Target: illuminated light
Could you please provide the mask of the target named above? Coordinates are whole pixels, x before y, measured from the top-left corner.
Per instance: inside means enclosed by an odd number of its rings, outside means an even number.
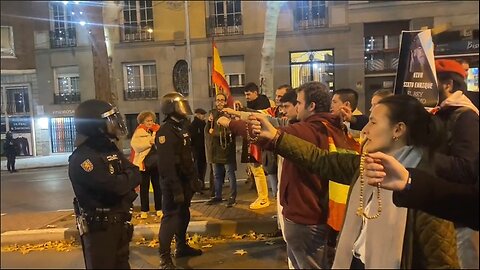
[[[147,32],[149,33],[153,33],[153,29],[152,28],[148,28]]]
[[[48,121],[49,119],[45,117],[41,117],[43,118],[38,118],[37,123],[40,129],[48,129],[48,125],[49,121]]]
[[[78,12],[81,14],[79,15],[83,15],[83,12],[82,11]]]
[[[71,12],[72,15],[75,15],[75,12]]]
[[[64,5],[67,5],[68,3],[68,1],[62,1]]]
[[[85,21],[81,21],[78,23],[82,26],[83,26],[87,23]]]
[[[79,4],[79,1],[74,1],[75,4]]]

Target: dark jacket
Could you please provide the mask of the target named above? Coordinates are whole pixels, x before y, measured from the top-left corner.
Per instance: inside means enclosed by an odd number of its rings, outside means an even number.
[[[190,134],[192,150],[195,158],[199,160],[204,162],[206,161],[205,150],[205,138],[204,131],[206,124],[206,122],[196,117],[194,117],[194,119],[190,125],[188,129],[189,134]]]
[[[210,134],[209,131],[212,127],[212,122],[208,121],[205,128],[207,135],[205,136],[209,137],[211,152],[211,163],[224,164],[236,164],[236,148],[235,137],[228,128],[224,128],[218,125],[217,122],[221,115],[217,109],[214,109],[209,112],[213,114],[213,134]]]
[[[446,180],[461,183],[470,184],[474,184],[477,176],[474,172],[474,168],[479,152],[479,117],[473,110],[462,107],[444,107],[434,115],[435,119],[443,129],[441,146],[439,150],[435,155],[434,161],[435,175],[439,175]]]
[[[409,209],[407,215],[407,219],[402,254],[401,269],[459,268],[456,244],[456,238],[455,229],[453,223],[433,216],[417,210]],[[359,175],[360,155],[350,154],[330,153],[294,136],[283,133],[277,141],[275,149],[278,154],[290,160],[296,164],[317,174],[326,179],[349,179],[344,184],[354,185]],[[428,167],[429,161],[425,157],[416,168],[421,168]]]
[[[408,168],[412,180],[411,187],[407,190],[393,193],[393,201],[397,206],[421,210],[433,215],[467,226],[478,231],[479,227],[479,190],[478,173],[475,186],[453,183],[434,176],[424,171],[418,169]]]
[[[17,150],[18,148],[15,139],[7,137],[4,144],[4,150],[5,156],[9,157],[13,157],[17,155]]]
[[[361,131],[366,125],[369,121],[369,117],[366,115],[354,115],[352,116],[352,120],[350,123],[350,128],[354,130]]]
[[[257,98],[258,99],[256,99],[252,101],[247,101],[247,108],[250,109],[257,110],[261,110],[266,109],[271,107],[270,104],[270,102],[267,96],[262,94],[259,94]]]
[[[141,176],[137,166],[133,165],[123,154],[114,143],[107,138],[102,137],[100,138],[90,138],[78,146],[69,158],[69,177],[76,197],[81,207],[88,212],[92,212],[97,208],[110,208],[112,212],[128,212],[137,196],[134,188],[140,184],[141,180]]]

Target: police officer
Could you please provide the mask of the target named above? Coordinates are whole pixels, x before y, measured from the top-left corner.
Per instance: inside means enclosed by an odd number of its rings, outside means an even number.
[[[75,112],[75,125],[77,136],[75,143],[77,147],[69,159],[69,175],[76,198],[74,200],[75,211],[77,215],[77,226],[80,232],[85,263],[87,269],[102,268],[122,268],[129,269],[129,246],[133,233],[133,227],[130,223],[131,217],[132,204],[137,195],[133,189],[141,183],[141,177],[138,168],[129,162],[113,142],[120,136],[127,134],[126,126],[118,110],[109,103],[99,100],[89,100],[80,104]]]
[[[192,152],[188,130],[189,121],[187,117],[192,114],[191,108],[183,95],[174,92],[164,95],[161,101],[161,110],[165,117],[164,123],[156,134],[156,144],[159,156],[159,167],[160,182],[163,194],[162,200],[163,214],[159,233],[160,253],[160,269],[174,269],[175,266],[172,261],[170,248],[171,242],[175,235],[176,245],[175,257],[196,256],[203,254],[201,250],[190,247],[187,243],[186,238],[186,233],[190,218],[190,212],[189,208],[194,192],[201,190],[201,181],[198,180],[192,157]]]

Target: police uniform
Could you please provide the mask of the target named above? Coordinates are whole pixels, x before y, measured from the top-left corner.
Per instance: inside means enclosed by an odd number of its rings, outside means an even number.
[[[87,132],[78,127],[77,122],[86,121],[76,117],[77,139],[77,147],[69,159],[69,175],[76,198],[74,202],[77,218],[77,226],[80,231],[86,269],[103,268],[129,268],[129,246],[133,233],[133,226],[130,224],[132,205],[137,196],[134,188],[140,184],[141,176],[138,167],[129,162],[123,154],[112,141],[105,128],[105,133],[100,132],[96,134]],[[91,108],[81,104],[78,108]],[[97,102],[91,102],[90,105],[97,104]],[[102,122],[97,119],[98,124]],[[96,124],[91,124],[94,128]]]
[[[157,148],[159,167],[160,183],[162,191],[162,206],[163,214],[159,234],[161,268],[174,268],[171,258],[170,248],[171,242],[175,235],[176,247],[175,257],[202,255],[201,250],[196,249],[189,247],[186,241],[186,233],[190,218],[190,212],[189,208],[193,194],[201,189],[201,181],[198,180],[193,160],[191,141],[188,130],[188,126],[189,122],[186,118],[186,114],[177,113],[174,109],[169,111],[164,109],[169,105],[163,105],[162,110],[167,116],[165,122],[157,132],[155,142]],[[172,93],[173,97],[178,97],[183,98],[179,93]],[[170,100],[167,93],[167,103]],[[186,102],[183,106],[189,106]]]

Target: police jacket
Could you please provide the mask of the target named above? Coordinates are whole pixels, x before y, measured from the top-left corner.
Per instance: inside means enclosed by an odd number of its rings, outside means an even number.
[[[71,181],[75,195],[81,207],[88,212],[93,212],[97,208],[109,208],[112,213],[119,212],[128,212],[132,206],[132,204],[138,195],[133,189],[141,183],[141,176],[138,168],[129,161],[111,140],[105,137],[89,138],[84,142],[78,146],[69,158],[69,177]]]
[[[178,195],[181,192],[191,192],[191,186],[197,179],[196,171],[194,166],[191,145],[191,139],[188,130],[188,121],[184,120],[178,121],[168,117],[160,128],[156,135],[155,143],[157,147],[158,157],[158,168],[162,190],[166,189]]]

